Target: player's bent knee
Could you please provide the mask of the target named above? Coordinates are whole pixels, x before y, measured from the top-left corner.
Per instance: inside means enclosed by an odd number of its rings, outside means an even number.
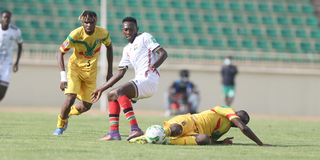
[[[196,141],[198,145],[209,145],[211,140],[210,141],[210,137],[208,135],[204,134],[199,134],[194,137],[196,137]]]
[[[180,135],[182,133],[183,129],[181,125],[177,124],[172,124],[170,127],[171,132],[171,136],[174,136],[172,137]]]
[[[110,91],[107,95],[109,101],[113,101],[117,100],[118,95],[117,97],[117,91],[115,90],[111,90],[113,91]]]

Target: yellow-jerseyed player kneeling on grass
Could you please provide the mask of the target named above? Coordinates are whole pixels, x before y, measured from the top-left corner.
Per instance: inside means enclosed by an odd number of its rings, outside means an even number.
[[[215,106],[214,108],[202,112],[197,114],[188,114],[176,116],[167,121],[164,122],[163,127],[166,137],[165,144],[180,145],[199,145],[222,144],[232,144],[232,137],[228,137],[221,141],[217,141],[221,136],[228,132],[231,127],[236,127],[240,129],[242,133],[253,141],[260,146],[264,145],[261,141],[250,128],[246,125],[249,121],[249,116],[246,112],[242,110],[235,112],[231,107],[227,106]],[[146,135],[141,136],[131,140],[128,142],[135,143],[147,143]]]
[[[53,134],[56,135],[62,135],[67,126],[69,116],[74,115],[78,115],[89,110],[91,108],[92,104],[90,97],[91,93],[95,90],[96,86],[97,68],[97,64],[101,45],[104,44],[107,48],[108,73],[107,74],[106,80],[110,79],[112,75],[113,50],[109,33],[103,28],[96,26],[97,16],[95,12],[86,10],[80,15],[79,19],[82,24],[82,26],[72,31],[60,47],[60,52],[58,55],[58,61],[61,72],[60,71],[61,77],[60,89],[65,92],[66,98],[62,106],[61,111],[58,117],[57,127]],[[64,56],[72,47],[74,53],[70,56],[68,66],[68,72],[65,71]],[[79,103],[73,105],[77,97]]]

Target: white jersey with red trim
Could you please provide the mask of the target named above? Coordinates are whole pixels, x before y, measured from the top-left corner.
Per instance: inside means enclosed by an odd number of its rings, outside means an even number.
[[[119,64],[119,67],[124,67],[131,66],[134,68],[135,72],[135,79],[140,78],[144,78],[148,76],[153,71],[149,71],[149,66],[153,64],[158,59],[157,54],[155,51],[156,48],[160,46],[159,44],[151,34],[145,32],[140,34],[139,34],[132,43],[128,43],[123,49],[122,59],[121,60]],[[155,71],[157,74],[151,74],[154,75],[159,76],[157,71]]]

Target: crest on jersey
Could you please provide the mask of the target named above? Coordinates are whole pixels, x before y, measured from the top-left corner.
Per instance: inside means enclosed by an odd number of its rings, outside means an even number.
[[[156,39],[153,37],[151,37],[152,42],[157,43]]]

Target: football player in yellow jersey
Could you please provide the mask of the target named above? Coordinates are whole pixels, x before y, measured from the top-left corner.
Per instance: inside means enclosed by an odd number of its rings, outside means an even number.
[[[231,107],[227,106],[215,106],[214,108],[202,112],[197,114],[188,114],[176,116],[167,121],[164,122],[163,126],[167,140],[166,144],[179,145],[198,145],[221,144],[232,144],[232,138],[228,137],[221,141],[217,141],[222,135],[228,132],[231,127],[236,127],[240,129],[242,133],[259,145],[264,145],[261,141],[247,125],[246,125],[249,121],[249,116],[246,112],[242,110],[235,112]],[[130,142],[135,143],[144,143],[146,142],[145,138],[142,136],[131,140]]]
[[[60,71],[61,77],[60,89],[65,92],[66,98],[62,106],[61,111],[58,117],[57,127],[53,134],[56,135],[62,135],[67,126],[69,116],[74,115],[78,115],[89,110],[91,108],[92,104],[90,97],[91,93],[95,90],[96,86],[97,68],[97,64],[100,53],[100,48],[103,43],[107,49],[108,72],[106,80],[110,79],[112,76],[113,50],[109,33],[103,28],[96,26],[97,16],[95,12],[86,10],[80,15],[79,19],[82,24],[82,26],[72,31],[60,47],[60,52],[58,55],[58,61],[61,72]],[[66,72],[64,61],[64,55],[73,47],[73,53],[69,58],[67,74]],[[73,105],[77,97],[79,103]]]

